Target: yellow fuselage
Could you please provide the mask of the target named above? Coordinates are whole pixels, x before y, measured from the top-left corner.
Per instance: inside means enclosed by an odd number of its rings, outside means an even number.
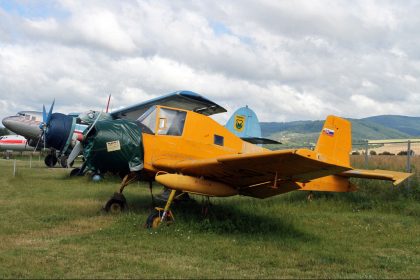
[[[167,108],[162,106],[157,106],[158,110],[156,121],[156,134],[151,134],[143,133],[144,157],[144,169],[149,172],[155,173],[163,170],[155,167],[153,163],[167,159],[173,161],[180,161],[184,160],[213,158],[224,155],[247,153],[251,152],[270,151],[242,140],[234,134],[211,118],[201,114],[190,111],[184,111],[187,113],[182,136],[158,135],[159,127],[159,112],[160,108]],[[215,144],[215,136],[223,137],[223,145]]]
[[[186,116],[182,134],[178,136],[164,135],[159,135],[160,115],[161,109],[175,109],[162,106],[157,106],[157,113],[154,134],[148,133],[143,133],[144,157],[144,169],[151,177],[162,171],[179,173],[175,170],[171,170],[170,166],[188,160],[211,159],[226,155],[243,154],[247,153],[264,152],[270,153],[271,151],[262,147],[244,141],[226,128],[209,117],[195,112],[178,109],[175,110],[186,112]],[[309,182],[303,183],[296,182],[301,190],[333,191],[338,192],[346,192],[355,190],[353,186],[347,179],[336,175],[332,175],[313,180]],[[188,178],[195,189],[199,187],[194,178]],[[309,150],[304,151],[314,157],[319,157],[317,152]],[[225,195],[231,195],[230,191],[226,189]]]

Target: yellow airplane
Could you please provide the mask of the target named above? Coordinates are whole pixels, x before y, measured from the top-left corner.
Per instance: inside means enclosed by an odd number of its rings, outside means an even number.
[[[129,137],[142,141],[143,153],[143,161],[138,168],[126,175],[121,183],[120,190],[107,202],[106,209],[120,209],[125,202],[123,191],[126,186],[139,178],[150,181],[155,180],[171,190],[164,209],[160,208],[149,216],[147,223],[148,227],[157,227],[160,223],[171,219],[172,215],[170,207],[177,191],[212,197],[225,197],[239,195],[261,198],[267,198],[294,190],[340,192],[356,191],[356,187],[349,181],[351,177],[388,180],[398,185],[412,174],[385,170],[367,170],[355,169],[350,166],[351,138],[351,125],[349,121],[332,115],[326,119],[315,149],[292,149],[272,151],[242,140],[226,128],[207,116],[193,111],[165,106],[155,105],[134,122],[125,120],[107,120],[97,122],[83,140],[83,145],[87,151],[98,137],[102,137],[103,147],[90,151],[84,152],[87,162],[93,164],[95,157],[100,158],[96,164],[111,164],[119,161],[114,155],[124,148],[124,138]],[[118,130],[118,126],[127,127],[127,125],[133,128],[128,136],[125,130]],[[105,128],[108,122],[118,133],[110,133]],[[238,117],[242,126],[244,120]],[[107,155],[109,160],[104,159]]]

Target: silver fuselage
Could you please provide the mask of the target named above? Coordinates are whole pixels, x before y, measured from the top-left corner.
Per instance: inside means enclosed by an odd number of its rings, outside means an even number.
[[[42,131],[39,127],[42,121],[42,112],[30,111],[22,111],[17,114],[18,115],[6,117],[2,120],[3,125],[9,130],[19,135],[21,135],[28,139],[38,139],[41,135]]]

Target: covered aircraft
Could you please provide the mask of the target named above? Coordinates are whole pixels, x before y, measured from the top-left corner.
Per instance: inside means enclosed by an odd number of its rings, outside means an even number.
[[[57,112],[53,113],[54,101],[47,114],[44,106],[43,112],[27,111],[20,112],[15,116],[11,116],[7,117],[2,120],[3,125],[10,130],[25,137],[28,141],[28,145],[32,147],[45,147],[51,149],[51,153],[46,156],[45,160],[45,164],[50,167],[55,166],[58,160],[63,167],[70,166],[74,159],[81,151],[79,141],[83,132],[96,120],[117,119],[126,119],[135,120],[153,105],[160,104],[171,106],[175,106],[196,111],[206,115],[210,115],[216,113],[225,112],[226,110],[202,96],[193,92],[187,91],[179,91],[109,113],[108,112],[110,95],[108,101],[107,108],[105,113],[91,110],[80,114],[64,114]],[[69,155],[72,151],[71,160],[68,160]]]
[[[80,144],[86,161],[79,172],[92,171],[98,173],[104,173],[110,171],[126,174],[121,184],[120,189],[106,204],[105,210],[121,209],[125,207],[126,200],[122,193],[125,187],[132,182],[139,179],[151,182],[155,180],[171,190],[164,209],[158,209],[150,215],[147,221],[149,227],[155,226],[171,217],[170,207],[177,191],[197,194],[209,197],[214,196],[223,197],[237,195],[266,198],[295,190],[342,192],[356,191],[356,187],[348,179],[353,177],[386,180],[399,184],[412,174],[383,170],[367,170],[355,169],[350,166],[351,138],[351,125],[349,121],[330,115],[326,120],[314,150],[304,149],[292,149],[271,151],[242,139],[225,127],[207,116],[226,110],[194,93],[187,92],[185,101],[182,91],[171,96],[165,96],[163,102],[156,100],[146,108],[133,106],[113,113],[113,117],[118,119],[96,121],[83,134]],[[240,130],[240,122],[235,122]]]

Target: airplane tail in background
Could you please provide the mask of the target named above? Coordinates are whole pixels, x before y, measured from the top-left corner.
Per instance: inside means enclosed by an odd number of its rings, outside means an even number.
[[[246,106],[239,109],[235,111],[226,124],[225,127],[234,134],[243,140],[255,144],[282,144],[274,140],[262,138],[261,127],[257,116],[253,110]]]
[[[334,116],[328,116],[325,122],[322,130],[319,137],[315,150],[317,152],[323,157],[322,159],[335,164],[345,166],[350,166],[350,153],[352,148],[351,131],[351,123],[347,120]]]
[[[237,136],[241,138],[249,138],[254,137],[261,138],[261,129],[258,118],[253,110],[252,110],[248,106],[237,109],[230,118],[225,126],[227,128],[233,133]]]

